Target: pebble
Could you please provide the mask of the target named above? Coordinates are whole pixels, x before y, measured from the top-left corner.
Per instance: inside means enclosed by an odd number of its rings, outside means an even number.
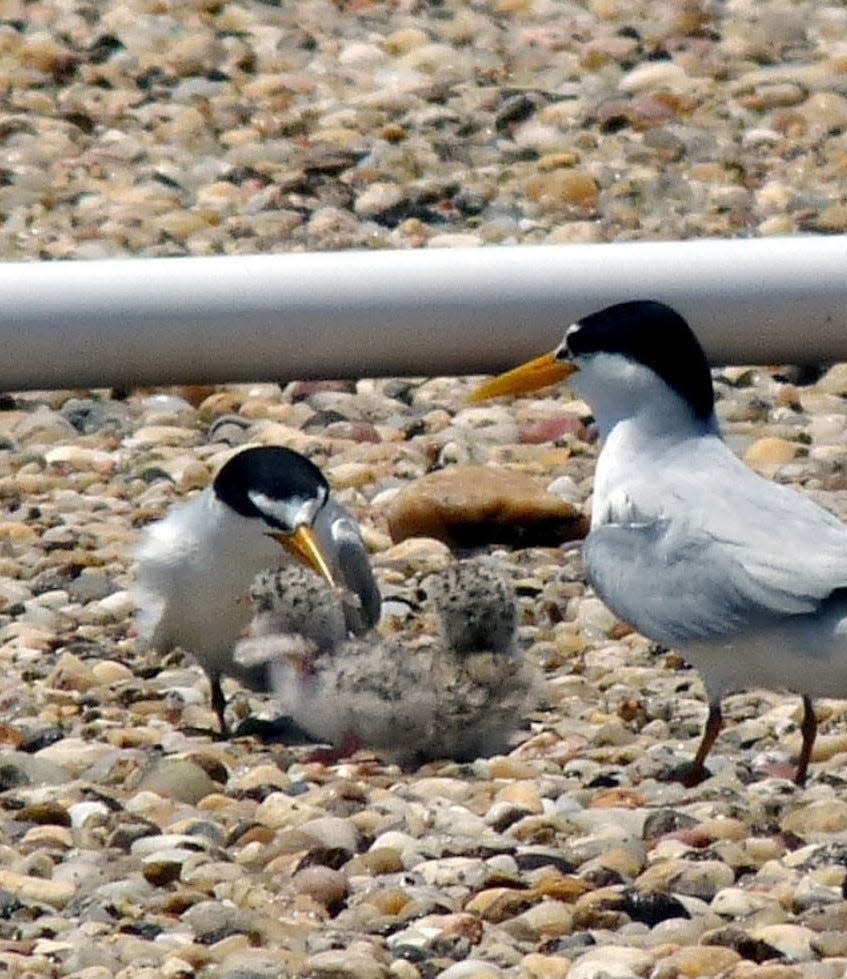
[[[500,979],[503,975],[503,971],[491,963],[480,960],[466,959],[465,961],[453,964],[437,974],[438,979]]]
[[[348,890],[347,880],[344,874],[328,867],[316,866],[311,866],[297,872],[292,879],[292,883],[295,893],[309,896],[318,903],[329,909],[335,907],[347,896]]]
[[[797,455],[799,446],[782,438],[765,437],[756,441],[745,453],[744,460],[751,467],[763,473],[772,472],[778,467],[793,460]]]
[[[582,536],[587,530],[584,517],[573,505],[550,494],[535,479],[519,472],[498,467],[468,466],[453,466],[419,479],[390,501],[387,515],[390,532],[395,542],[411,537],[431,537],[462,546],[492,542],[543,539],[547,542],[560,542]]]
[[[142,773],[138,785],[138,789],[155,793],[168,798],[193,805],[217,790],[218,786],[201,766],[186,759],[174,758],[156,760]]]
[[[601,948],[590,950],[577,957],[574,961],[568,974],[569,979],[626,979],[647,974],[653,963],[653,955],[645,951],[620,945],[606,945]]]
[[[826,834],[837,833],[847,829],[847,802],[836,799],[823,799],[811,802],[808,806],[797,808],[787,814],[783,822],[783,829],[788,832],[802,833],[807,837],[812,834]]]
[[[66,882],[50,880],[39,876],[31,876],[18,873],[0,867],[0,889],[6,891],[23,902],[46,904],[58,908],[64,907],[74,896],[75,890],[73,885]]]
[[[387,979],[389,971],[386,965],[367,955],[338,949],[317,953],[309,958],[308,963],[309,974],[319,979]]]

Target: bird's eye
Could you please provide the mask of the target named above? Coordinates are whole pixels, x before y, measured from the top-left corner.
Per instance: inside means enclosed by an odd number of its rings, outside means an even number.
[[[574,353],[571,342],[575,335],[581,330],[581,326],[578,322],[571,325],[566,329],[564,337],[561,343],[554,353],[557,360],[567,360],[571,359]]]

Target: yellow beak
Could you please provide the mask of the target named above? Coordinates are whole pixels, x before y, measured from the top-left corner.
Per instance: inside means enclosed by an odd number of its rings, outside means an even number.
[[[335,586],[335,581],[331,570],[321,550],[313,530],[307,526],[299,526],[291,535],[280,532],[271,534],[273,538],[279,542],[297,561],[321,575],[330,585]]]
[[[550,352],[495,377],[476,388],[466,399],[470,402],[477,402],[504,395],[517,395],[527,393],[562,381],[578,369],[574,364],[558,360],[554,352]]]

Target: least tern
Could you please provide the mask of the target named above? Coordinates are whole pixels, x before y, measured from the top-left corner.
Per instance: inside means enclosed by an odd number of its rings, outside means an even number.
[[[706,776],[705,761],[721,727],[720,699],[729,692],[754,686],[785,688],[803,695],[802,746],[795,781],[804,783],[817,730],[812,696],[847,696],[847,528],[832,515],[792,489],[761,478],[736,457],[722,439],[715,414],[712,380],[704,352],[686,321],[670,307],[655,301],[634,301],[608,307],[569,326],[559,348],[479,387],[473,400],[533,390],[574,374],[572,387],[591,406],[603,443],[596,467],[591,528],[583,549],[587,580],[614,613],[650,639],[680,651],[701,674],[710,699],[705,731],[685,781],[693,785]]]
[[[192,654],[207,673],[211,685],[212,705],[226,734],[221,675],[232,675],[254,690],[268,688],[263,668],[246,669],[233,660],[234,646],[253,615],[247,592],[257,572],[293,561],[308,566],[345,591],[345,628],[358,635],[373,626],[380,616],[380,595],[357,523],[331,495],[326,479],[315,465],[298,453],[284,447],[250,447],[228,459],[210,486],[189,502],[173,507],[163,519],[146,528],[135,552],[137,566],[134,586],[139,634],[161,653],[178,646]]]
[[[506,577],[490,564],[474,561],[457,564],[426,583],[440,620],[441,634],[345,639],[337,592],[303,568],[292,567],[258,576],[252,590],[257,611],[250,637],[239,642],[235,658],[247,669],[266,665],[281,707],[304,731],[348,754],[360,746],[374,749],[384,756],[406,766],[444,757],[467,760],[504,750],[520,721],[539,698],[540,682],[537,671],[516,652],[514,642],[517,618],[514,590]]]

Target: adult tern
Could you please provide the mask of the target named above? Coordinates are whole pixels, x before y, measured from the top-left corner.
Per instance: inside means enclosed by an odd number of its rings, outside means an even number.
[[[813,696],[847,696],[847,526],[798,492],[760,477],[739,460],[722,440],[715,414],[712,381],[704,351],[686,321],[669,306],[650,300],[612,305],[571,325],[559,348],[490,381],[474,391],[473,400],[533,390],[573,375],[572,387],[591,406],[603,443],[596,467],[591,525],[583,550],[587,579],[611,610],[645,636],[679,651],[698,669],[709,694],[708,720],[685,782],[695,784],[706,776],[705,761],[721,727],[720,699],[730,691],[757,686],[791,689],[803,696],[802,745],[794,782],[804,784],[817,730]]]
[[[233,660],[234,646],[253,615],[247,593],[257,572],[295,561],[312,569],[345,592],[344,616],[346,629],[358,635],[373,626],[380,616],[380,596],[359,529],[351,515],[332,496],[322,472],[301,454],[282,446],[249,447],[227,460],[210,486],[189,502],[174,506],[164,518],[146,528],[135,553],[137,565],[134,593],[139,610],[137,619],[140,634],[161,653],[178,646],[192,654],[207,673],[211,685],[212,705],[218,717],[222,733],[227,733],[221,675],[232,675],[252,689],[267,690],[267,678],[262,667],[246,669]]]

